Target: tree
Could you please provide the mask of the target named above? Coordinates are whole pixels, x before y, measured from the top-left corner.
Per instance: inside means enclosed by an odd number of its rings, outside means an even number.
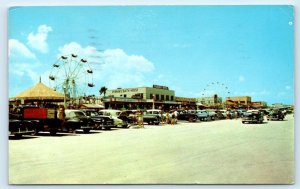
[[[104,85],[103,87],[101,87],[99,91],[100,95],[103,94],[105,96],[107,89]]]

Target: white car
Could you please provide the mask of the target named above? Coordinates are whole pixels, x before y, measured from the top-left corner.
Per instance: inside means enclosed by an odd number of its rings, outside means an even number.
[[[125,121],[119,118],[119,117],[122,112],[120,110],[108,109],[102,109],[104,110],[100,110],[99,113],[101,115],[110,116],[114,121],[114,126],[118,127],[119,126],[124,127],[124,128],[128,127],[128,123]]]
[[[150,114],[159,116],[161,119],[162,111],[158,109],[148,109],[150,110],[146,110],[147,114]]]

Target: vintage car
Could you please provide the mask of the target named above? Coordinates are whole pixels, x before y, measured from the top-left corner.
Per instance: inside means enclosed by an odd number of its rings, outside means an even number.
[[[196,114],[198,117],[198,119],[202,121],[215,120],[216,116],[216,113],[214,111],[208,110],[210,111],[206,110],[198,110]]]
[[[123,118],[121,115],[122,111],[113,109],[104,109],[99,111],[99,114],[102,115],[108,116],[114,120],[114,126],[117,127],[127,128],[129,125],[128,120]]]
[[[84,112],[80,110],[70,109],[66,109],[65,112],[65,117],[64,128],[61,130],[69,132],[70,130],[73,131],[77,130],[78,129],[82,129],[84,133],[88,133],[92,128],[93,130],[93,120],[87,117]]]
[[[183,120],[191,122],[196,122],[198,120],[198,116],[195,114],[184,111],[180,111],[177,117],[178,120]]]
[[[267,116],[267,120],[284,120],[285,116],[285,115],[282,111],[278,109],[275,109],[271,111]]]
[[[160,123],[160,115],[154,113],[150,113],[147,111],[142,111],[143,115],[143,122],[147,123],[149,125],[159,125]],[[131,119],[132,123],[137,123],[137,113],[142,110],[127,110],[123,112],[126,113],[130,119]]]
[[[99,114],[97,110],[93,109],[81,109],[86,115],[87,117],[92,119],[94,124],[93,127],[93,129],[101,129],[110,130],[113,126],[114,128],[114,120],[108,116],[102,115]]]
[[[242,123],[263,123],[264,119],[263,114],[259,111],[247,111],[244,115],[242,119]]]

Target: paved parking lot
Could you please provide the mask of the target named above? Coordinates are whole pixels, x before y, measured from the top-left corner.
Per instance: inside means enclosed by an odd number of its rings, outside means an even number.
[[[272,121],[261,124],[242,124],[240,119],[193,123],[181,122],[173,127],[169,125],[155,126],[147,126],[143,129],[115,129],[107,131],[93,131],[89,134],[77,133],[60,133],[56,136],[51,136],[47,133],[41,133],[37,136],[26,136],[21,139],[9,138],[9,184],[132,184],[172,184],[190,184],[194,183],[209,184],[215,184],[232,183],[236,184],[255,183],[292,183],[294,179],[294,119],[293,115],[288,115],[285,121]]]

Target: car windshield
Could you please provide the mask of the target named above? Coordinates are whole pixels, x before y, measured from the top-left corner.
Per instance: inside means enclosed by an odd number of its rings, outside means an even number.
[[[96,112],[90,112],[90,116],[97,116],[100,115]]]
[[[76,115],[74,116],[82,117],[86,116],[85,115],[83,112],[77,111],[73,113]]]

